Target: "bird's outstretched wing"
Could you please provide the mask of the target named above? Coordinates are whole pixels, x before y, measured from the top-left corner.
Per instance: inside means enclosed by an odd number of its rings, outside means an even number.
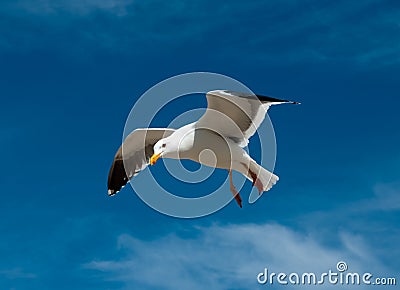
[[[247,145],[249,139],[256,131],[264,119],[267,111],[270,106],[276,104],[287,103],[298,104],[287,100],[282,100],[266,96],[254,95],[247,93],[236,92],[224,90],[215,90],[207,93],[207,98],[208,106],[204,115],[196,122],[196,126],[207,128],[233,140],[243,147]]]
[[[114,158],[108,177],[108,195],[115,195],[132,177],[136,175],[149,164],[149,160],[153,153],[153,147],[156,142],[161,139],[167,137],[176,130],[167,128],[149,128],[147,129],[137,129],[128,135],[118,150]]]

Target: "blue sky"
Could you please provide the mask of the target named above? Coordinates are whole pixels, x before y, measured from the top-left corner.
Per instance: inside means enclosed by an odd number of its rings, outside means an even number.
[[[3,199],[1,205],[0,289],[257,289],[256,276],[265,266],[275,271],[325,271],[334,267],[339,260],[345,260],[351,269],[383,276],[399,276],[400,169],[399,140],[400,9],[398,1],[233,1],[217,3],[212,1],[55,0],[51,1],[5,0],[0,2],[0,155],[2,162],[0,178]],[[247,204],[241,209],[233,202],[217,213],[200,219],[183,220],[165,216],[149,208],[127,187],[114,198],[107,197],[106,180],[113,156],[120,143],[125,120],[136,99],[152,86],[171,76],[194,71],[209,71],[227,75],[241,81],[255,92],[302,101],[302,106],[273,107],[269,112],[275,129],[278,149],[276,172],[280,177],[279,183],[255,204]]]

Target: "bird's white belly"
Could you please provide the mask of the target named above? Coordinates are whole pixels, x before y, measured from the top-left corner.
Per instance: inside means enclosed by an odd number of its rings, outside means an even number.
[[[232,161],[239,161],[243,158],[245,153],[244,150],[231,140],[218,135],[211,131],[204,129],[197,129],[191,134],[189,134],[183,138],[181,144],[182,146],[179,151],[181,151],[180,158],[190,159],[210,167],[215,167],[228,169],[232,168]]]

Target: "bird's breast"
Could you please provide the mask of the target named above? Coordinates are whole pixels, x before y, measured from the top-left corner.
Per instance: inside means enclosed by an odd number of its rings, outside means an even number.
[[[190,159],[192,160],[208,166],[222,168],[231,168],[232,153],[237,150],[238,146],[229,140],[207,129],[196,129],[190,134],[188,134],[182,139],[179,150],[181,159]]]

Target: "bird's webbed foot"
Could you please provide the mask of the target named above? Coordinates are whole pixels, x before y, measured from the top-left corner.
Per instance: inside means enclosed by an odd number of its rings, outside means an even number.
[[[236,201],[240,208],[242,208],[242,200],[240,194],[235,187],[232,180],[232,171],[229,171],[230,183],[230,189]]]
[[[258,189],[260,195],[264,190],[264,186],[260,180],[257,176],[256,173],[253,172],[249,169],[248,171],[253,181],[252,186],[256,186],[257,190]]]

